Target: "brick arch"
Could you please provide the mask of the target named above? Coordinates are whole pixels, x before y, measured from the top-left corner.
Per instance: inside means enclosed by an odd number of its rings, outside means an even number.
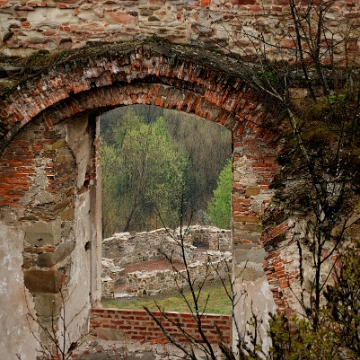
[[[232,132],[233,154],[233,241],[235,260],[240,269],[247,256],[253,265],[243,277],[244,281],[255,282],[257,288],[263,286],[262,260],[265,254],[260,240],[261,230],[261,214],[273,195],[269,186],[279,167],[276,161],[277,145],[273,143],[275,134],[261,126],[266,114],[260,96],[244,80],[228,73],[223,58],[211,66],[205,65],[202,61],[164,51],[157,51],[144,46],[122,52],[118,51],[54,66],[20,84],[1,104],[0,123],[1,134],[0,141],[2,171],[10,171],[11,176],[15,179],[12,186],[22,190],[14,193],[7,187],[0,192],[0,208],[13,210],[16,214],[14,223],[20,220],[25,233],[25,239],[36,236],[39,226],[50,232],[50,243],[43,248],[33,240],[27,251],[30,255],[24,270],[25,284],[35,299],[35,310],[43,317],[50,309],[43,306],[45,300],[55,296],[58,285],[71,286],[71,277],[75,273],[78,278],[72,280],[73,284],[81,278],[80,264],[90,267],[96,276],[83,282],[89,287],[90,301],[97,302],[99,295],[100,268],[99,223],[99,196],[96,185],[97,176],[96,157],[96,116],[114,107],[138,104],[148,104],[186,112],[220,124]],[[51,208],[53,214],[51,219],[39,218],[37,214],[38,208],[30,195],[42,175],[52,184],[46,194],[55,195],[49,200],[45,200],[39,205]],[[55,237],[67,227],[74,229],[75,246],[66,239],[56,242]],[[10,163],[22,148],[31,161],[24,157],[26,172],[21,164]],[[85,251],[88,237],[93,244],[89,256]],[[45,278],[50,287],[40,287],[36,284]],[[74,185],[64,188],[64,181],[71,181]],[[60,159],[65,162],[61,167],[54,163]],[[29,133],[37,141],[33,144],[29,140]],[[67,264],[77,264],[66,269]],[[44,162],[38,166],[39,158]]]
[[[230,115],[236,117],[239,130],[245,125],[252,128],[264,137],[271,137],[270,133],[261,128],[263,114],[260,97],[241,77],[228,74],[226,57],[216,58],[210,66],[204,63],[205,59],[192,59],[186,54],[182,57],[171,53],[171,47],[160,50],[154,50],[144,45],[125,51],[115,51],[99,55],[94,60],[90,57],[72,61],[42,70],[41,74],[31,77],[25,82],[17,86],[6,99],[1,102],[2,110],[0,117],[0,146],[3,148],[19,129],[44,111],[56,105],[69,108],[61,115],[65,118],[79,114],[83,111],[120,105],[123,97],[127,95],[130,98],[122,100],[128,104],[139,103],[169,107],[195,114],[224,124]],[[210,109],[218,108],[217,113],[213,115],[206,107]],[[79,105],[79,101],[87,101],[87,107]],[[134,92],[129,88],[129,84],[134,85]],[[148,90],[145,84],[153,84]],[[179,91],[183,92],[183,97],[179,96]],[[164,100],[165,95],[168,99]]]
[[[113,49],[95,57],[90,56],[51,67],[17,87],[2,104],[0,148],[4,148],[19,130],[33,119],[40,117],[50,127],[68,119],[90,113],[99,114],[117,106],[124,106],[134,104],[148,104],[191,113],[220,124],[231,130],[234,150],[234,165],[241,163],[238,173],[245,175],[245,182],[238,176],[234,178],[234,220],[235,224],[234,239],[245,244],[260,244],[259,235],[243,236],[252,232],[259,234],[260,216],[271,196],[266,193],[273,177],[279,168],[275,159],[279,146],[273,142],[274,133],[262,126],[265,116],[269,116],[265,111],[261,96],[242,78],[229,73],[229,64],[236,65],[230,58],[206,54],[211,60],[211,66],[204,64],[204,58],[197,58],[178,46],[164,46],[160,49],[154,49],[148,44],[128,49]],[[233,72],[240,75],[245,70],[241,67]]]

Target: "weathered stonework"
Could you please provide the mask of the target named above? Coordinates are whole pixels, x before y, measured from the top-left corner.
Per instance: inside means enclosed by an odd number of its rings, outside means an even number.
[[[0,239],[0,253],[4,266],[0,271],[0,318],[7,319],[0,331],[0,344],[4,350],[4,357],[11,358],[17,348],[24,360],[34,360],[36,343],[29,334],[26,318],[27,308],[44,321],[49,321],[49,303],[59,304],[59,289],[72,296],[67,300],[71,316],[80,312],[80,319],[68,329],[74,339],[87,326],[89,306],[100,298],[101,218],[101,194],[97,184],[100,180],[96,116],[115,107],[136,104],[154,105],[179,110],[218,123],[231,131],[233,147],[232,227],[233,249],[238,291],[247,290],[255,301],[249,304],[264,313],[277,307],[284,308],[291,295],[287,289],[286,277],[297,283],[296,258],[291,258],[293,229],[287,222],[263,235],[261,216],[274,195],[269,186],[280,169],[276,157],[281,148],[277,136],[264,125],[267,116],[273,116],[265,109],[261,94],[257,93],[246,80],[246,74],[254,69],[249,65],[241,65],[233,58],[213,51],[217,42],[224,51],[246,54],[245,60],[251,58],[260,33],[271,43],[284,48],[268,47],[266,53],[274,59],[295,59],[292,54],[293,42],[289,40],[288,33],[293,31],[289,24],[287,1],[236,0],[228,3],[215,0],[187,1],[181,3],[138,0],[82,3],[76,1],[52,2],[0,0]],[[328,28],[338,37],[344,26],[352,26],[345,42],[340,42],[336,50],[337,61],[343,61],[345,52],[352,59],[358,60],[359,4],[352,0],[343,0],[336,3],[326,19]],[[7,56],[34,54],[22,62]],[[40,286],[37,280],[41,274],[48,280]],[[240,321],[246,318],[238,313]],[[247,266],[243,272],[243,265],[248,260]],[[10,312],[16,320],[8,318]]]
[[[174,250],[178,247],[175,240],[180,239],[179,235],[180,229],[178,229],[173,233],[165,229],[159,229],[148,232],[144,232],[133,234],[127,232],[115,234],[111,237],[103,240],[102,247],[102,254],[104,258],[113,259],[116,266],[122,267],[129,264],[133,264],[160,259],[164,258],[163,254],[174,254]],[[185,229],[187,235],[183,238],[185,246],[192,246],[204,248],[215,251],[219,250],[224,251],[231,251],[231,230],[219,229],[215,227],[203,227],[196,225]],[[173,261],[183,261],[179,253]],[[193,259],[193,251],[191,251],[190,257]]]
[[[112,238],[104,239],[102,245],[103,250],[102,269],[102,296],[108,298],[114,297],[114,285],[122,283],[125,287],[124,292],[130,296],[156,295],[161,292],[177,290],[179,286],[184,287],[186,283],[179,281],[175,282],[174,272],[157,270],[152,272],[136,272],[125,275],[123,266],[149,261],[164,259],[168,256],[173,264],[184,264],[180,244],[183,237],[186,260],[191,267],[192,276],[201,282],[207,273],[209,282],[219,281],[219,275],[224,279],[228,279],[229,275],[231,247],[231,231],[210,226],[204,227],[194,225],[182,230],[180,228],[170,232],[166,229],[159,229],[149,232],[142,232],[131,235],[127,232],[114,234]],[[194,253],[198,245],[203,251],[200,257]],[[209,269],[206,263],[212,263]],[[226,256],[223,251],[228,251]],[[221,247],[222,252],[218,251]]]
[[[80,48],[98,42],[109,43],[147,39],[158,37],[165,38],[175,43],[212,48],[217,44],[227,51],[238,52],[249,57],[254,53],[260,34],[273,46],[267,46],[267,54],[282,61],[287,49],[294,47],[294,43],[287,34],[294,31],[287,0],[237,0],[233,1],[219,0],[187,0],[183,2],[134,0],[127,1],[115,0],[110,3],[104,3],[98,0],[85,3],[76,0],[59,2],[34,0],[30,2],[2,0],[0,6],[0,52],[7,54],[29,54],[37,50],[50,51],[64,51]],[[342,36],[341,29],[359,26],[359,4],[354,0],[337,1],[326,17],[326,25],[334,38],[335,42]],[[358,49],[358,37],[350,31],[347,42],[338,46],[336,53],[340,57],[345,56],[345,47],[349,52]],[[290,58],[295,60],[295,54],[291,53]],[[285,49],[279,51],[279,45]]]
[[[32,270],[48,272],[53,268],[61,273],[61,289],[72,296],[66,301],[72,308],[83,314],[79,322],[86,323],[88,307],[100,297],[100,247],[98,242],[101,235],[100,198],[96,185],[99,178],[95,117],[110,108],[140,103],[176,109],[222,124],[232,132],[234,153],[233,162],[233,249],[252,250],[254,261],[261,267],[263,251],[260,241],[262,211],[273,196],[269,186],[274,175],[280,168],[275,160],[279,147],[275,134],[261,125],[265,115],[260,97],[241,78],[242,70],[230,59],[205,51],[195,55],[192,49],[166,44],[145,44],[121,46],[116,45],[100,48],[97,56],[87,56],[62,64],[51,66],[14,88],[1,102],[0,123],[0,148],[2,149],[0,175],[5,180],[0,187],[0,205],[5,226],[14,227],[20,220],[30,242],[25,242],[23,271],[30,277],[40,274]],[[48,309],[37,310],[41,319]],[[256,275],[266,282],[265,275],[259,271]],[[72,334],[74,338],[82,330],[80,326]],[[34,308],[38,307],[45,301],[37,301]],[[57,289],[59,284],[55,281],[52,290]],[[229,63],[233,63],[234,69],[229,71]],[[269,291],[266,299],[273,301]],[[206,65],[211,58],[213,66]],[[43,293],[44,300],[50,293]],[[44,315],[44,321],[50,320]]]
[[[130,296],[151,296],[160,294],[166,292],[176,291],[188,288],[188,283],[186,279],[186,269],[177,271],[167,270],[162,271],[156,270],[150,272],[142,271],[138,271],[126,274],[125,285],[125,292]],[[203,254],[203,259],[188,264],[188,269],[190,277],[196,286],[205,282],[209,284],[214,283],[218,283],[222,278],[225,282],[229,282],[230,271],[232,262],[231,253],[210,252]]]
[[[19,245],[22,249],[22,270],[25,288],[22,293],[31,292],[24,307],[34,308],[33,319],[29,318],[25,323],[35,327],[39,324],[50,327],[54,320],[57,327],[63,326],[59,321],[60,309],[68,303],[76,301],[67,311],[67,323],[77,314],[78,322],[76,326],[70,324],[69,331],[73,340],[86,330],[89,311],[94,298],[83,296],[84,292],[89,294],[92,281],[90,277],[90,254],[85,248],[85,243],[93,239],[91,223],[86,224],[86,217],[89,211],[89,186],[86,182],[86,175],[81,173],[81,162],[85,160],[88,164],[87,172],[92,173],[94,151],[90,141],[86,150],[76,151],[76,144],[68,134],[68,124],[64,123],[55,127],[50,127],[38,119],[22,129],[2,154],[0,171],[3,182],[1,196],[1,218],[9,229],[17,227]],[[77,130],[77,139],[82,139],[82,145],[86,144],[87,132],[91,129],[86,116],[77,121],[86,125],[83,131]],[[41,332],[39,338],[46,346],[50,346],[48,337]],[[35,336],[28,343],[28,347],[37,346]],[[9,340],[10,332],[0,338],[5,343]],[[81,161],[77,161],[74,152],[81,157]],[[13,316],[17,317],[18,310],[13,309]],[[83,208],[88,210],[84,219]],[[25,296],[19,302],[24,304]],[[28,332],[29,325],[23,325]],[[80,180],[82,185],[76,184]],[[33,358],[30,352],[29,359]]]

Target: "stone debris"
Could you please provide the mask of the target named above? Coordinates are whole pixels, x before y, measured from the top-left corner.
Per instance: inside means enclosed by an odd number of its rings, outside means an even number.
[[[178,228],[171,235],[167,229],[159,229],[148,232],[143,232],[132,235],[128,233],[118,233],[103,241],[103,255],[110,257],[102,259],[102,296],[106,298],[115,298],[115,282],[124,284],[124,293],[131,297],[154,296],[164,292],[175,291],[188,285],[184,278],[185,270],[169,270],[137,271],[125,274],[123,266],[131,264],[136,264],[147,261],[171,258],[171,264],[183,264],[181,242],[185,249],[185,255],[191,275],[200,284],[206,277],[206,282],[216,282],[220,277],[228,279],[229,265],[232,260],[230,251],[224,252],[218,250],[219,248],[229,250],[231,241],[230,230],[219,229],[215,227],[194,225],[185,230]],[[197,246],[207,247],[198,260],[196,256]]]

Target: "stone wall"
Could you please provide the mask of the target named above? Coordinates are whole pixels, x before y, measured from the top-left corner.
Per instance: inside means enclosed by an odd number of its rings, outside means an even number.
[[[178,247],[176,240],[180,241],[181,237],[179,237],[180,229],[178,229],[174,232],[164,229],[158,229],[153,231],[137,233],[132,235],[129,233],[118,233],[109,238],[103,240],[102,247],[102,252],[103,258],[113,259],[116,265],[122,267],[129,264],[133,264],[165,258],[162,254],[177,254],[174,250]],[[209,226],[205,227],[196,225],[188,227],[182,236],[186,245],[190,249],[187,252],[189,257],[193,259],[193,249],[188,245],[214,250],[229,251],[231,248],[231,231]],[[178,254],[174,259],[175,262],[182,260]]]
[[[219,280],[219,276],[226,278],[229,272],[226,264],[221,260],[225,260],[230,263],[230,253],[223,253],[216,249],[231,250],[231,231],[209,226],[205,227],[194,225],[186,229],[186,235],[180,236],[180,229],[176,229],[171,235],[167,229],[159,229],[149,232],[143,232],[130,235],[130,233],[119,233],[103,241],[102,280],[102,297],[114,297],[114,284],[125,284],[124,292],[130,296],[154,295],[163,292],[176,290],[185,285],[181,280],[179,275],[175,275],[173,270],[145,272],[135,272],[125,275],[123,267],[127,265],[166,258],[165,255],[169,257],[173,263],[183,264],[180,239],[184,237],[185,255],[193,277],[202,282],[206,275],[209,282]],[[196,248],[193,244],[203,247],[204,251],[201,255],[201,260],[195,261],[195,252]],[[173,279],[178,279],[177,284]],[[215,272],[215,267],[218,273]]]
[[[0,296],[0,317],[7,320],[3,322],[5,331],[0,336],[0,343],[10,358],[14,356],[16,347],[33,326],[36,337],[32,336],[21,347],[20,352],[22,359],[33,359],[34,347],[38,347],[37,338],[47,347],[50,339],[39,329],[39,325],[47,328],[53,324],[61,328],[60,310],[67,305],[66,318],[68,324],[75,315],[78,320],[67,328],[72,340],[85,331],[92,302],[97,295],[92,289],[93,282],[97,282],[95,273],[91,273],[91,243],[96,249],[95,211],[92,223],[87,217],[91,207],[91,189],[95,182],[94,155],[94,130],[87,117],[83,117],[75,124],[63,124],[53,127],[39,119],[22,129],[2,154],[0,161],[0,175],[1,179],[0,202],[1,233],[0,254],[2,259],[13,259],[0,270],[0,278],[8,279],[2,285],[1,293],[10,297]],[[9,248],[6,255],[1,253],[4,246]],[[33,320],[26,316],[29,311],[33,314]],[[16,258],[18,262],[17,267],[12,263]],[[11,278],[20,280],[14,282]]]
[[[125,283],[125,275],[124,268],[119,267],[114,264],[114,260],[110,259],[102,258],[101,267],[101,290],[103,298],[114,298],[115,282],[120,283],[118,282]]]
[[[208,51],[195,54],[191,48],[159,43],[144,43],[132,46],[116,44],[108,45],[94,56],[85,56],[44,68],[24,80],[14,79],[16,83],[1,100],[0,122],[1,176],[6,177],[8,173],[19,173],[1,184],[0,204],[6,229],[17,226],[23,212],[31,212],[36,203],[28,190],[36,176],[32,173],[21,173],[29,167],[34,173],[35,157],[40,170],[45,172],[45,181],[53,187],[54,195],[61,194],[60,200],[46,203],[47,187],[39,186],[33,188],[44,201],[45,207],[59,206],[61,211],[74,209],[73,225],[75,248],[65,261],[72,266],[63,266],[61,262],[54,265],[58,277],[51,282],[57,286],[59,278],[66,288],[74,289],[74,309],[83,302],[89,304],[97,300],[101,287],[95,279],[100,273],[99,268],[101,247],[96,242],[100,234],[99,217],[101,202],[96,185],[100,173],[94,164],[97,157],[94,153],[94,122],[96,115],[114,107],[138,103],[161,106],[197,115],[226,127],[232,132],[234,153],[233,210],[233,240],[243,250],[261,248],[259,227],[261,213],[273,194],[268,185],[279,168],[276,161],[277,147],[274,134],[260,127],[264,116],[260,97],[239,77],[228,74],[229,62],[227,58]],[[28,152],[25,163],[16,163],[11,157],[22,153],[21,143],[15,141],[26,129],[27,124],[34,126],[32,134],[39,135],[44,143],[40,149],[35,148]],[[50,151],[46,149],[47,134],[42,132],[42,127],[49,130],[50,134],[56,133],[56,140],[65,140],[65,146]],[[70,166],[60,165],[64,151],[70,147],[76,165],[75,178]],[[74,194],[65,190],[70,179],[76,185]],[[17,332],[12,338],[15,344],[23,336]],[[13,278],[7,267],[4,277]],[[46,165],[57,171],[46,173]],[[209,59],[217,66],[208,69]],[[60,177],[62,171],[66,174],[71,173],[68,178]],[[1,339],[7,340],[8,327]],[[67,205],[61,201],[73,196]],[[19,282],[19,293],[23,293],[22,282]],[[34,276],[48,273],[31,272]],[[57,257],[55,245],[53,255],[55,261]],[[21,279],[22,274],[14,274],[15,278]],[[17,238],[24,241],[20,231]],[[62,214],[56,213],[55,219],[47,219],[53,221]],[[62,238],[59,244],[71,239]],[[72,335],[82,331],[79,327]],[[32,257],[37,264],[37,254]],[[52,297],[41,294],[43,299]],[[18,312],[17,308],[7,312]],[[40,270],[35,267],[28,270]],[[84,312],[84,323],[87,317]]]
[[[142,342],[154,340],[166,340],[163,332],[145,310],[106,309],[96,308],[92,308],[90,325],[91,333],[96,335],[101,338],[111,340],[116,340],[123,339]],[[175,324],[181,324],[185,332],[192,335],[199,340],[199,333],[195,322],[191,314],[185,313],[166,312],[167,320],[165,320],[157,310],[152,313],[161,320],[164,327],[178,342],[187,342],[180,331]],[[202,318],[203,330],[205,335],[212,345],[220,343],[220,337],[216,329],[220,330],[225,344],[230,344],[231,340],[231,325],[232,321],[230,315],[203,314]]]
[[[172,42],[212,48],[217,43],[233,52],[239,52],[248,56],[254,53],[260,33],[267,43],[274,45],[267,48],[267,54],[282,61],[285,51],[279,50],[279,46],[290,49],[295,43],[289,39],[288,33],[294,31],[287,0],[235,0],[231,1],[221,0],[186,0],[181,2],[165,1],[130,0],[125,3],[120,0],[116,0],[105,3],[99,0],[85,3],[79,0],[65,1],[34,0],[27,2],[16,0],[0,0],[0,52],[9,55],[26,55],[38,50],[53,51],[76,49],[98,42],[110,43],[143,39],[150,39],[155,36],[166,38]],[[359,26],[359,4],[354,0],[336,1],[331,11],[327,14],[326,18],[328,30],[335,36],[334,43],[341,37],[341,29],[349,29],[350,25]],[[338,56],[344,55],[346,46],[351,51],[358,47],[358,37],[350,31],[347,43],[339,45]]]
[[[291,261],[291,241],[278,248],[273,241],[265,238],[269,254],[264,250],[261,235],[263,231],[261,218],[273,195],[270,185],[280,168],[277,159],[281,146],[278,136],[264,125],[272,115],[264,105],[264,98],[249,85],[244,74],[251,70],[251,66],[240,64],[233,58],[213,51],[212,42],[190,23],[192,19],[204,26],[211,25],[210,40],[220,39],[227,46],[229,41],[237,49],[251,50],[239,35],[243,30],[256,36],[259,30],[278,36],[282,46],[291,47],[291,42],[281,42],[288,35],[281,32],[282,25],[288,26],[286,2],[270,1],[263,4],[258,0],[239,0],[225,6],[214,0],[187,2],[181,4],[148,2],[144,0],[106,4],[97,1],[81,5],[75,1],[22,3],[15,0],[0,0],[0,51],[2,55],[0,70],[1,95],[0,102],[0,170],[1,250],[5,265],[1,270],[1,296],[0,316],[12,313],[16,319],[7,319],[4,328],[0,328],[0,343],[10,357],[20,341],[27,336],[26,303],[13,303],[12,296],[19,298],[24,292],[29,295],[28,308],[33,309],[41,305],[41,298],[48,305],[54,295],[53,288],[75,289],[74,304],[80,305],[77,294],[85,303],[98,299],[100,283],[89,279],[99,275],[100,247],[94,239],[99,236],[99,209],[101,202],[96,186],[98,172],[94,164],[95,158],[93,144],[94,117],[114,107],[141,104],[160,106],[196,115],[225,127],[232,133],[233,163],[232,205],[234,260],[242,276],[236,284],[238,294],[244,288],[253,294],[253,306],[261,308],[264,313],[275,307],[271,290],[276,293],[278,284],[284,284],[282,268],[277,262]],[[349,21],[358,26],[358,4],[350,0],[338,1],[327,19],[332,28],[341,29],[342,23]],[[344,48],[353,55],[358,52],[358,37],[350,33],[347,41],[339,43],[338,56],[344,55]],[[14,66],[16,60],[5,56],[12,54],[27,55],[38,49],[46,50]],[[106,43],[103,47],[95,44],[97,40],[113,41],[126,38],[131,39],[131,44]],[[147,38],[159,33],[166,31],[167,42]],[[50,286],[35,301],[33,293],[40,287]],[[172,13],[180,23],[181,27],[167,25]],[[33,354],[35,345],[29,341],[28,349],[22,349],[22,354]],[[81,49],[72,53],[64,52],[55,56],[53,50]],[[241,14],[242,24],[232,13],[232,8]],[[240,265],[247,261],[249,266],[242,272]],[[40,276],[45,282],[38,286],[36,279]],[[143,36],[147,39],[134,42],[133,38]],[[97,16],[95,11],[104,9],[103,16]],[[265,255],[268,267],[262,269]],[[284,270],[291,272],[294,262]],[[222,28],[225,21],[231,32]],[[267,278],[274,282],[270,290]],[[286,292],[279,293],[279,298],[286,297]],[[44,306],[41,315],[48,317]],[[24,280],[31,290],[24,289]],[[140,10],[129,13],[135,6]],[[237,319],[246,319],[241,313]],[[23,259],[24,269],[19,265]]]
[[[133,272],[126,275],[125,285],[126,285],[125,291],[127,295],[134,296],[151,296],[173,291],[178,291],[181,289],[187,289],[189,285],[187,278],[187,272],[185,269],[176,271],[172,270],[164,270],[166,271],[155,270],[150,272],[140,271]],[[207,284],[216,283],[223,279],[228,282],[231,276],[232,262],[231,253],[221,253],[204,253],[205,261],[198,261],[188,264],[188,269],[191,281],[194,281],[195,286],[206,282]]]

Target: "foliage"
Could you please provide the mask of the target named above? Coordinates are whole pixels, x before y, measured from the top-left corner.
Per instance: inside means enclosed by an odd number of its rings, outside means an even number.
[[[231,217],[231,200],[232,178],[232,164],[230,158],[227,163],[221,172],[218,180],[217,187],[213,193],[214,195],[212,200],[208,204],[208,215],[210,219],[212,224],[218,227],[226,229],[230,229]]]
[[[355,359],[360,359],[360,274],[359,270],[360,266],[359,247],[360,242],[357,240],[354,247],[346,250],[338,259],[334,274],[335,276],[335,283],[331,286],[327,286],[325,296],[328,302],[326,306],[326,330],[332,333],[336,343],[342,351],[344,357]]]
[[[166,225],[172,227],[177,220],[176,209],[181,198],[184,214],[192,218],[193,222],[205,221],[201,215],[206,208],[206,204],[215,187],[218,175],[231,153],[230,132],[217,125],[199,118],[188,116],[175,111],[166,110],[152,106],[135,106],[125,111],[118,110],[107,113],[102,119],[101,132],[102,141],[101,155],[103,178],[103,222],[105,235],[109,236],[115,231],[121,231],[125,228],[136,231],[149,230],[162,225],[156,212],[160,212]],[[139,164],[139,159],[143,159],[152,170],[147,172],[141,186],[136,187],[140,179],[139,175],[134,175]],[[154,124],[163,118],[161,126]],[[153,134],[143,135],[153,128]],[[172,153],[174,163],[169,165]],[[120,154],[126,153],[126,159]],[[145,195],[145,184],[148,189]],[[125,225],[129,219],[129,226]],[[119,215],[121,209],[122,219]],[[161,145],[155,145],[157,141]],[[135,201],[136,192],[138,196]],[[159,166],[159,170],[154,169]],[[132,181],[132,176],[136,181]]]
[[[129,110],[125,115],[122,122],[118,122],[113,129],[113,141],[108,144],[103,141],[101,149],[103,180],[103,197],[105,234],[110,235],[116,230],[124,231],[150,229],[158,227],[159,223],[157,212],[161,212],[167,224],[174,227],[177,223],[179,199],[184,186],[184,170],[186,161],[182,152],[171,140],[165,125],[164,119],[160,117],[154,123],[146,124],[141,117],[135,114],[133,110]]]
[[[300,317],[293,315],[289,320],[283,313],[272,317],[270,333],[273,343],[273,347],[271,351],[271,358],[275,360],[290,359],[359,359],[360,355],[360,274],[358,270],[360,265],[360,259],[358,255],[358,248],[351,248],[338,258],[334,273],[334,283],[328,286],[325,295],[328,302],[319,309],[319,326],[315,328],[308,317]]]
[[[185,172],[186,186],[186,192],[185,199],[188,210],[194,212],[193,219],[195,223],[201,223],[201,212],[206,210],[208,201],[217,185],[218,176],[228,160],[231,156],[231,133],[226,129],[214,123],[193,116],[185,115],[180,112],[165,110],[164,115],[169,132],[178,145],[183,148],[188,160]]]

